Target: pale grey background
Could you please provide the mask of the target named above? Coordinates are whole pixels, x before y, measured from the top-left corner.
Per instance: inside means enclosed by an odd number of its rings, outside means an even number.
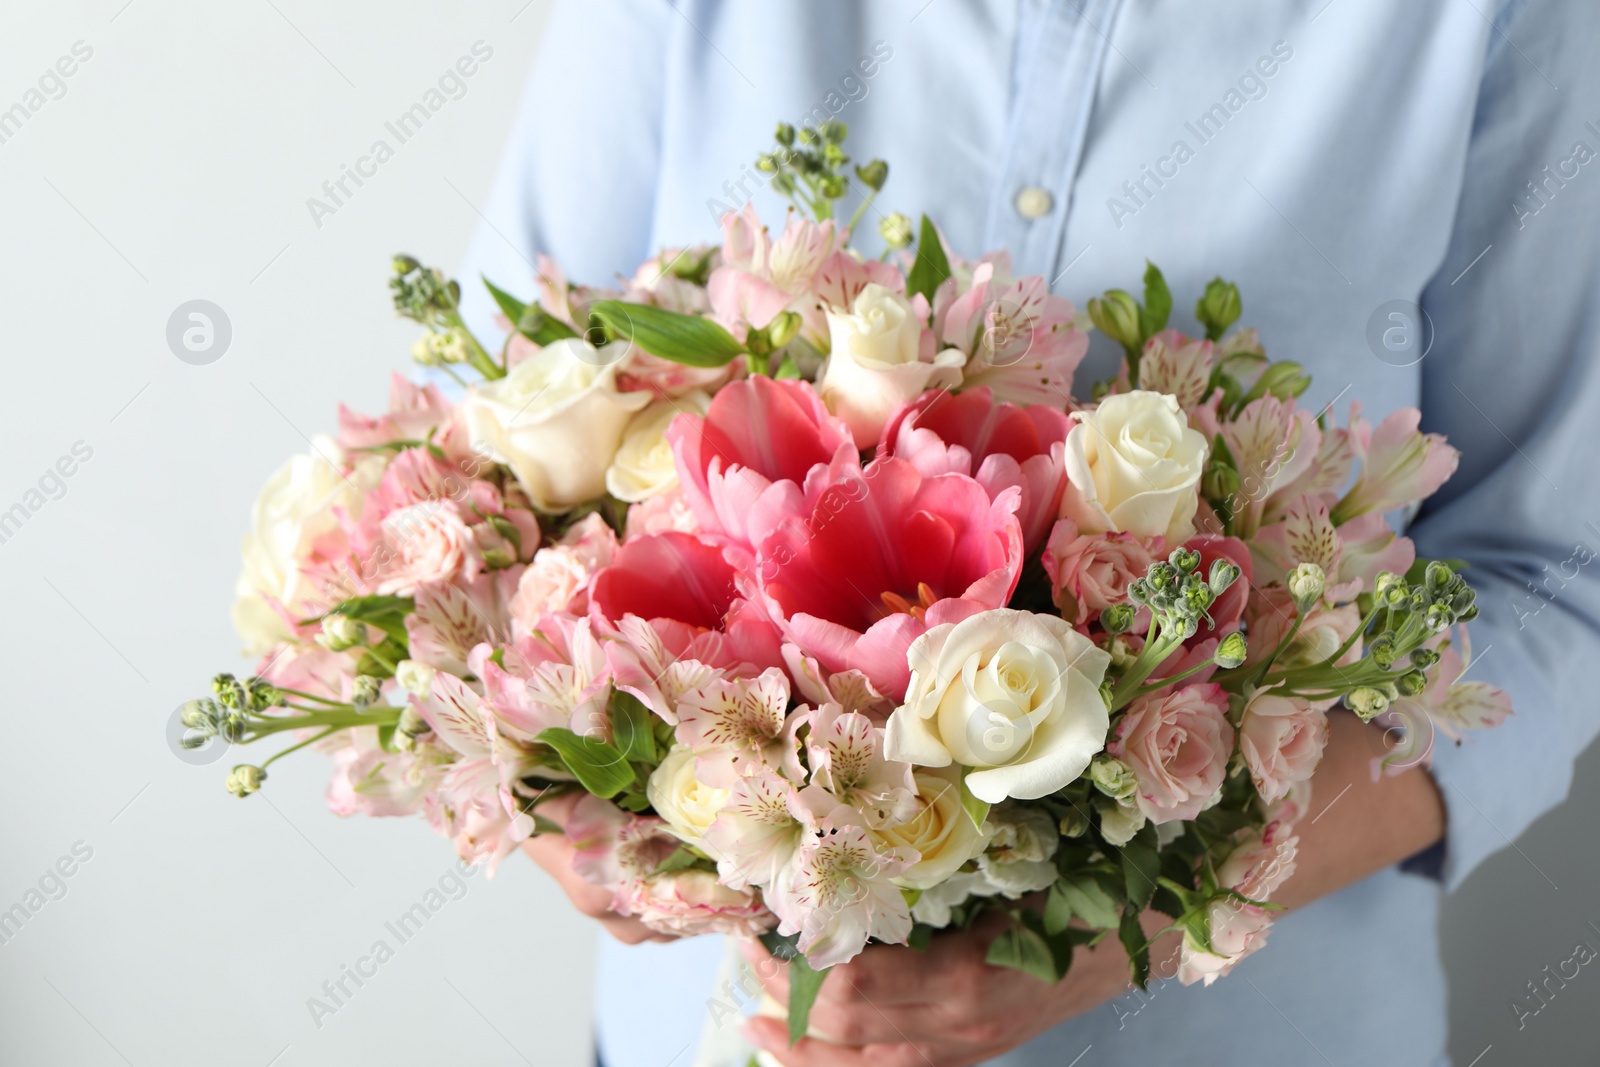
[[[243,669],[227,619],[239,540],[259,483],[311,434],[332,428],[337,401],[370,411],[382,404],[389,369],[405,367],[413,329],[391,317],[384,285],[388,255],[402,249],[447,266],[458,261],[474,226],[545,17],[546,1],[392,2],[97,0],[32,7],[10,0],[0,10],[0,111],[19,100],[42,72],[81,40],[94,54],[0,151],[0,285],[7,389],[0,427],[0,512],[18,501],[79,440],[94,454],[0,551],[5,733],[0,752],[0,911],[10,907],[80,840],[94,855],[0,953],[0,1063],[97,1065],[586,1064],[594,930],[531,866],[514,857],[492,882],[478,875],[335,1014],[315,1027],[305,1001],[380,938],[397,944],[383,926],[433,887],[454,857],[419,821],[337,820],[322,805],[325,768],[315,755],[283,763],[263,796],[239,803],[221,789],[229,759],[197,769],[174,758],[161,733],[169,714],[220,669]],[[1600,868],[1592,822],[1600,803],[1600,757],[1588,754],[1571,801],[1486,865],[1450,903],[1444,924],[1452,981],[1452,1049],[1460,1067],[1526,1063],[1591,1051],[1600,980],[1592,964],[1519,1032],[1509,1002],[1583,940],[1600,949]],[[495,50],[481,72],[334,215],[315,225],[306,204],[479,39]],[[209,366],[180,363],[164,340],[171,310],[194,298],[216,302],[232,320],[232,347]]]

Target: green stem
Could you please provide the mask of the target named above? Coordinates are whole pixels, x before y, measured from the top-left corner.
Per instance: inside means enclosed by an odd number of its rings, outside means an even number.
[[[848,228],[852,237],[860,220],[873,201],[876,195],[877,190],[869,190],[868,194],[854,212],[850,220]]]
[[[1143,649],[1113,690],[1110,710],[1114,712],[1133,699],[1138,688],[1175,646],[1160,640],[1160,622],[1153,617]]]
[[[323,739],[336,732],[337,727],[329,727],[321,732],[276,753],[258,766],[264,771],[270,764],[286,755]]]
[[[377,646],[365,646],[365,653],[369,655],[393,674],[397,672],[397,664],[391,661],[377,651]]]
[[[1332,654],[1316,666],[1323,667],[1329,667],[1333,665],[1347,652],[1352,648],[1356,640],[1362,636],[1375,618],[1378,612],[1383,609],[1383,605],[1375,604],[1372,610],[1364,617],[1348,639]]]
[[[1151,683],[1143,685],[1132,693],[1130,699],[1135,699],[1175,684],[1213,666],[1214,660],[1208,659],[1176,675],[1169,677],[1163,677]]]
[[[249,735],[241,743],[250,743],[286,730],[327,728],[334,730],[370,725],[383,726],[398,723],[403,708],[383,706],[381,710],[356,710],[320,713],[314,712],[303,715],[289,716],[249,723]]]
[[[497,364],[467,326],[458,311],[452,310],[446,314],[446,320],[452,327],[459,329],[467,344],[468,350],[467,362],[487,380],[495,380],[506,376],[506,370]]]
[[[353,708],[351,704],[335,701],[309,693],[280,686],[274,686],[279,692],[339,708]]]

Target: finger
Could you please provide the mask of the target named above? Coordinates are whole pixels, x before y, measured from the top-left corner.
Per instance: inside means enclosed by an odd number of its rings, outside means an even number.
[[[775,1019],[757,1017],[748,1020],[741,1029],[747,1039],[778,1060],[785,1067],[926,1067],[937,1060],[926,1057],[922,1051],[909,1044],[871,1045],[864,1047],[850,1047],[810,1038],[803,1038],[793,1046],[789,1045],[786,1025]]]

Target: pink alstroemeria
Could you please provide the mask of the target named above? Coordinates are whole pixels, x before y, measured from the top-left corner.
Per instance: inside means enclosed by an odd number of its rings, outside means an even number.
[[[467,661],[473,649],[484,642],[503,643],[511,638],[510,619],[506,606],[518,578],[514,570],[481,573],[470,582],[424,582],[417,586],[415,593],[415,610],[405,619],[410,658],[427,665],[460,676],[468,674]]]
[[[677,704],[677,740],[697,753],[696,776],[708,786],[730,790],[740,777],[764,767],[787,771],[792,779],[800,779],[797,745],[789,718],[790,683],[784,671],[770,667],[755,678],[716,678],[682,696]]]
[[[810,712],[807,751],[812,781],[861,814],[871,828],[897,825],[910,819],[917,813],[917,791],[910,763],[884,758],[884,730],[862,713],[844,711],[838,704],[825,704]]]
[[[1351,600],[1361,592],[1371,590],[1379,572],[1406,573],[1416,556],[1411,540],[1396,535],[1376,512],[1354,518],[1342,525],[1335,525],[1325,498],[1305,494],[1289,505],[1281,521],[1260,529],[1249,545],[1257,565],[1258,579],[1262,584],[1284,581],[1285,575],[1301,562],[1319,565],[1328,579],[1323,599],[1335,604]]]
[[[1051,294],[1044,278],[1033,276],[1005,283],[996,280],[994,264],[984,263],[975,268],[972,286],[945,308],[937,322],[940,340],[968,354],[962,381],[968,386],[990,386],[998,399],[1023,404],[1043,403],[1061,409],[1071,395],[1072,376],[1087,352],[1088,336],[1074,327],[1075,309],[1070,301]]]
[[[781,918],[780,933],[800,935],[798,945],[813,968],[821,969],[844,963],[857,956],[871,938],[892,944],[905,943],[913,926],[906,900],[893,880],[915,861],[916,854],[909,849],[878,850],[853,809],[841,804],[819,822],[816,833],[808,836],[785,871],[767,891],[768,905]]]
[[[829,412],[809,383],[758,376],[729,384],[717,393],[704,417],[686,414],[674,419],[667,432],[684,495],[706,535],[723,536],[737,543],[747,543],[747,518],[755,499],[773,483],[783,480],[801,484],[814,466],[832,461],[844,450],[854,457],[855,449],[849,428]]]
[[[1456,470],[1460,453],[1439,434],[1423,434],[1418,431],[1421,415],[1417,408],[1405,408],[1390,414],[1374,429],[1364,422],[1351,428],[1351,444],[1362,471],[1356,482],[1333,509],[1333,518],[1336,525],[1368,512],[1385,512],[1413,503],[1435,492]]]
[[[346,449],[379,447],[399,441],[421,441],[432,430],[449,420],[452,408],[435,385],[418,386],[397,372],[391,375],[388,411],[380,416],[363,416],[340,404],[338,415],[340,430],[338,440],[340,447]]]
[[[1316,460],[1322,434],[1313,413],[1296,407],[1293,399],[1283,400],[1267,395],[1247,404],[1233,421],[1222,424],[1220,432],[1234,461],[1241,485],[1233,500],[1234,528],[1240,537],[1250,541],[1261,522],[1267,502],[1274,492],[1300,478]]]
[[[926,476],[955,472],[973,477],[994,497],[1013,485],[1022,492],[1017,517],[1022,527],[1025,551],[1030,554],[1043,542],[1057,513],[1066,479],[1064,444],[1072,423],[1063,411],[1040,403],[1026,407],[995,401],[991,389],[979,387],[952,394],[943,390],[930,390],[896,412],[886,425],[879,446],[878,455],[897,455],[910,461]]]
[[[1187,411],[1196,407],[1206,398],[1210,377],[1215,361],[1214,345],[1210,340],[1189,338],[1175,329],[1165,329],[1154,335],[1146,342],[1139,363],[1139,388],[1175,396],[1180,406]]]
[[[1006,489],[994,501],[977,481],[957,473],[925,477],[908,460],[887,456],[862,469],[846,462],[814,470],[803,488],[780,482],[749,521],[756,550],[755,577],[761,596],[788,639],[831,671],[859,669],[884,696],[901,700],[910,678],[907,649],[929,625],[957,621],[979,611],[1004,606],[1015,588],[1023,560],[1021,529],[1014,515],[1019,493]]]

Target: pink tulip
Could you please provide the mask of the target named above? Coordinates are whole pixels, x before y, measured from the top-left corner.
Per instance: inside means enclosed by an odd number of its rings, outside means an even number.
[[[879,446],[879,455],[897,455],[910,461],[925,475],[956,473],[972,476],[994,497],[1013,485],[1022,491],[1018,515],[1023,531],[1025,551],[1030,554],[1042,543],[1057,512],[1066,477],[1062,448],[1072,423],[1063,411],[1044,405],[1019,406],[994,400],[991,389],[980,387],[953,394],[943,390],[930,390],[896,412],[885,427]]]
[[[728,384],[716,394],[704,418],[687,414],[675,418],[667,432],[685,497],[706,534],[726,537],[737,543],[746,541],[745,521],[753,501],[772,483],[785,480],[800,484],[815,465],[828,463],[844,448],[854,455],[851,433],[844,423],[830,415],[810,384],[758,376]]]
[[[994,501],[977,481],[960,474],[923,475],[910,461],[887,456],[862,469],[846,461],[814,470],[803,488],[788,483],[774,489],[750,520],[757,583],[763,599],[787,637],[829,671],[859,669],[883,695],[900,700],[910,679],[906,650],[929,625],[957,621],[975,612],[1004,606],[1016,586],[1023,559],[1021,530],[1014,513],[1020,492],[1007,488]]]

